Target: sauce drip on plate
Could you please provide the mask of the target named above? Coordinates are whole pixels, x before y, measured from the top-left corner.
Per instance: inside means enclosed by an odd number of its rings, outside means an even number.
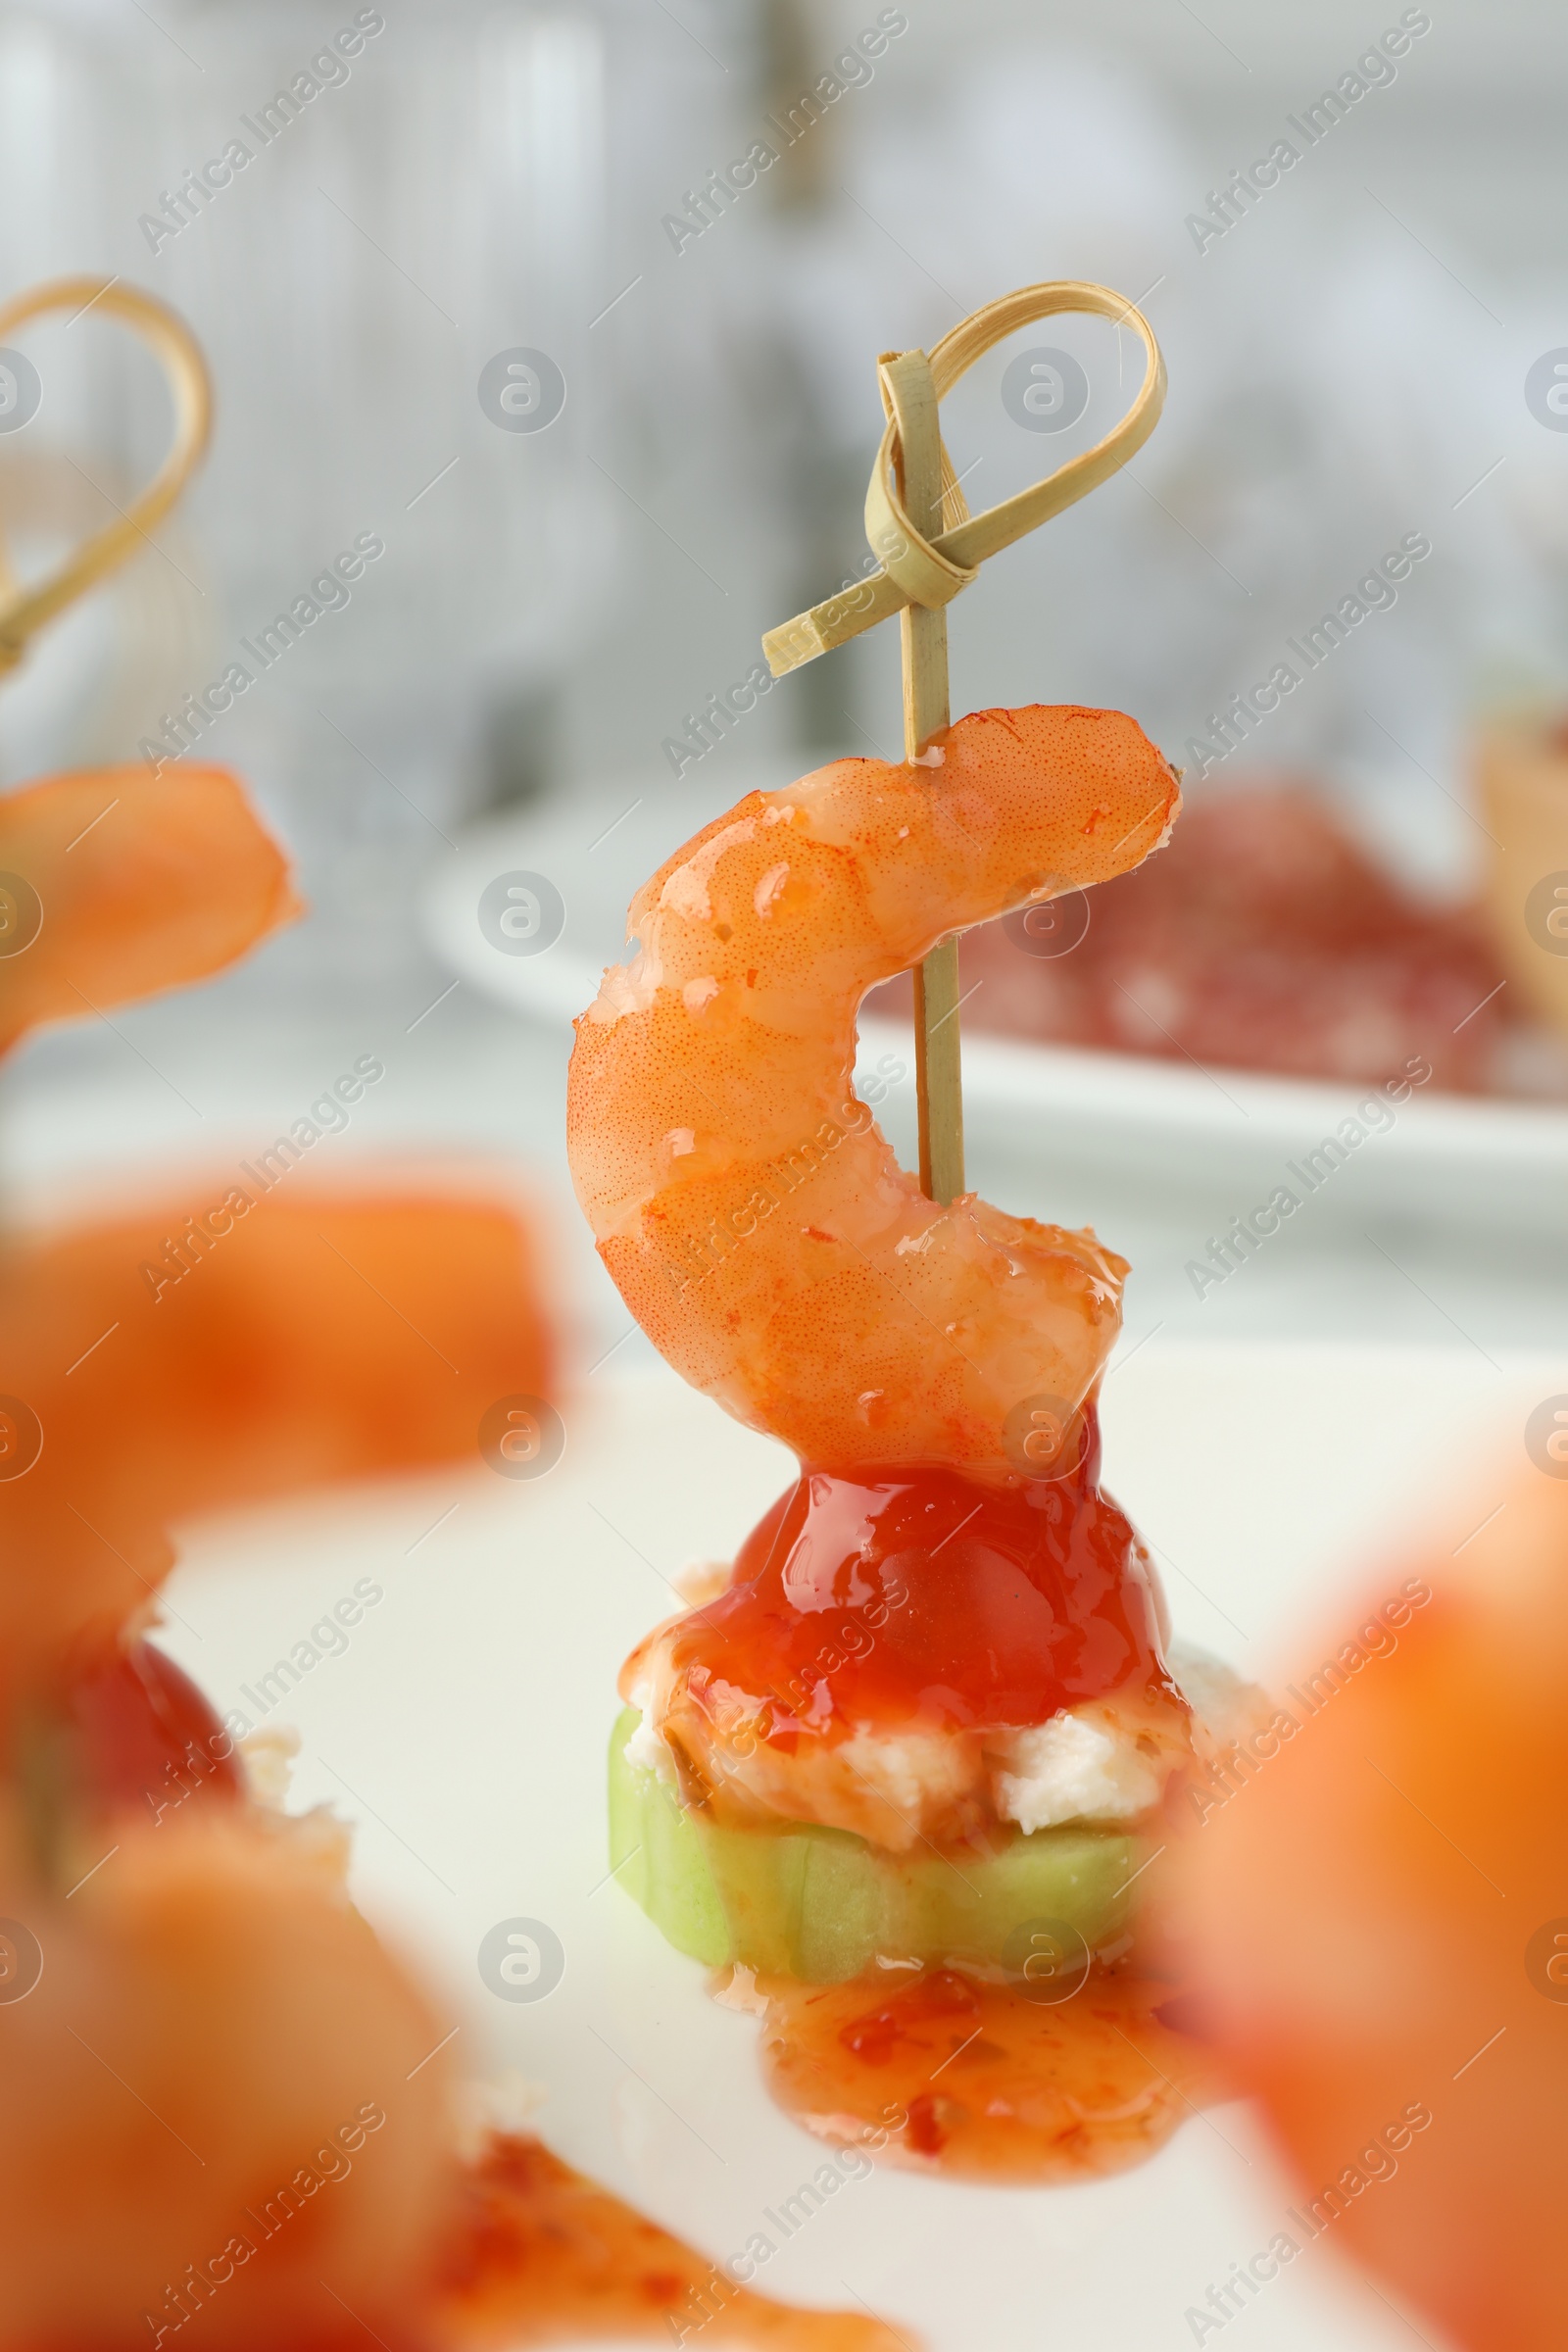
[[[575,2338],[635,2335],[665,2343],[701,2339],[704,2344],[763,2344],[784,2352],[895,2352],[906,2340],[867,2314],[801,2311],[751,2293],[693,2249],[561,2161],[532,2135],[493,2137],[465,2180],[463,2217],[447,2261],[438,2336],[440,2346],[551,2344]]]
[[[1031,1724],[1115,1690],[1141,1693],[1169,1688],[1158,1650],[1165,1630],[1161,1595],[1147,1554],[1122,1510],[1099,1490],[1100,1436],[1093,1407],[1078,1415],[1064,1446],[1071,1467],[1008,1488],[983,1486],[941,1466],[858,1470],[852,1476],[808,1468],[746,1540],[727,1589],[673,1635],[673,1661],[692,1664],[692,1695],[720,1683],[771,1704],[765,1737],[786,1748],[800,1737],[798,1724],[819,1737],[850,1726]]]
[[[1201,2104],[1225,2094],[1189,1997],[1174,1981],[1126,1963],[1094,1971],[1064,2000],[1038,2000],[1013,1985],[983,1983],[945,1968],[890,1975],[887,1982],[821,1986],[777,1980],[757,1985],[766,2004],[762,2061],[772,2094],[786,2111],[824,2139],[882,2146],[887,2162],[974,2180],[1051,2185],[1126,2170],[1153,2152]],[[880,2128],[886,2143],[861,2136]]]

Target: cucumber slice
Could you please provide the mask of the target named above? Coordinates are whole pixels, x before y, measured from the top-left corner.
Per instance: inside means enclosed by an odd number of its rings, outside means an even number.
[[[798,1824],[744,1829],[718,1826],[682,1808],[672,1786],[625,1759],[625,1747],[641,1717],[628,1707],[614,1724],[610,1752],[611,1863],[615,1877],[677,1949],[711,1966],[736,1960],[764,1973],[823,1984],[842,1983],[870,1970],[878,1959],[1005,1965],[1020,1931],[1038,1922],[1067,1923],[1093,1951],[1113,1942],[1125,1930],[1133,1907],[1129,1885],[1142,1857],[1140,1839],[1123,1832],[1069,1828],[1006,1833],[988,1847],[896,1855],[843,1830]]]

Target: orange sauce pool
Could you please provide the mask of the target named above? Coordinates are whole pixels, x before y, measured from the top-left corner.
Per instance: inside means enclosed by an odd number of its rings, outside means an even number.
[[[783,2109],[818,2136],[840,2143],[858,2142],[897,2166],[978,2181],[1051,2184],[1125,2171],[1156,2150],[1185,2119],[1228,2091],[1198,2029],[1195,2005],[1177,1983],[1129,1963],[1092,1970],[1077,1991],[1057,2002],[1039,2001],[1017,1986],[981,1983],[945,1968],[827,1987],[772,1979],[756,1987],[764,1998],[763,2068],[772,2094]]]

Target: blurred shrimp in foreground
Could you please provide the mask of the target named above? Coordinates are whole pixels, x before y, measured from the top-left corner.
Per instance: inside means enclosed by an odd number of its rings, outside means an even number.
[[[1252,1773],[1239,1773],[1187,1846],[1188,1926],[1200,1952],[1212,2024],[1243,2084],[1258,2095],[1300,2192],[1286,2228],[1298,2249],[1323,2234],[1471,2352],[1556,2352],[1568,2337],[1568,2288],[1558,2237],[1568,2171],[1568,1485],[1532,1470],[1494,1512],[1455,1565],[1446,1539],[1403,1563],[1431,1595],[1375,1661],[1358,1637],[1320,1708]]]
[[[302,1184],[286,1200],[257,1196],[198,1248],[186,1199],[81,1227],[0,1239],[0,1392],[6,1400],[0,1486],[0,1702],[103,1660],[153,1596],[174,1558],[165,1529],[173,1519],[315,1484],[477,1455],[476,1426],[487,1404],[511,1391],[546,1395],[555,1381],[556,1344],[539,1304],[535,1242],[511,1207],[434,1189],[329,1194]],[[155,780],[139,767],[53,778],[0,802],[0,867],[7,875],[13,945],[0,962],[0,1039],[12,1042],[35,1025],[174,987],[222,969],[300,911],[281,853],[255,818],[238,781],[220,769],[177,768]],[[186,1275],[173,1283],[148,1282],[169,1236],[185,1237]]]

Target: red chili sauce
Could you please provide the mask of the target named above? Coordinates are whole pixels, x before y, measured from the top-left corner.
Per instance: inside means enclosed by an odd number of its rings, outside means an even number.
[[[165,1819],[192,1800],[236,1801],[245,1787],[232,1740],[204,1694],[185,1673],[153,1644],[139,1640],[106,1659],[72,1686],[67,1711],[81,1800],[103,1812],[146,1805],[149,1823]]]
[[[910,2340],[868,2314],[795,2309],[751,2292],[717,2265],[561,2161],[531,2135],[494,2138],[465,2181],[463,2212],[444,2268],[436,2341],[447,2352],[461,2346],[552,2344],[582,2338],[649,2338],[661,2344],[764,2344],[779,2352],[896,2352]]]
[[[768,2086],[780,2106],[821,2137],[865,2144],[865,2129],[882,2126],[881,2156],[896,2166],[969,2180],[1053,2184],[1119,2172],[1152,2155],[1189,2114],[1225,2093],[1193,1998],[1167,1969],[1131,1957],[1114,1967],[1091,1969],[1066,1999],[1034,1999],[1026,1986],[978,1982],[953,1969],[926,1969],[881,1984],[863,1980],[831,1987],[768,1981],[762,2055]]]
[[[1168,1624],[1154,1570],[1125,1514],[1099,1489],[1100,1434],[1093,1407],[1083,1411],[1075,1464],[1059,1476],[1031,1479],[1006,1489],[979,1485],[948,1466],[864,1468],[848,1475],[808,1468],[742,1545],[730,1585],[717,1599],[693,1612],[673,1636],[673,1663],[689,1667],[694,1697],[719,1682],[770,1703],[766,1737],[781,1749],[857,1725],[955,1727],[1041,1723],[1061,1709],[1116,1690],[1162,1691],[1171,1688],[1160,1654]]]

